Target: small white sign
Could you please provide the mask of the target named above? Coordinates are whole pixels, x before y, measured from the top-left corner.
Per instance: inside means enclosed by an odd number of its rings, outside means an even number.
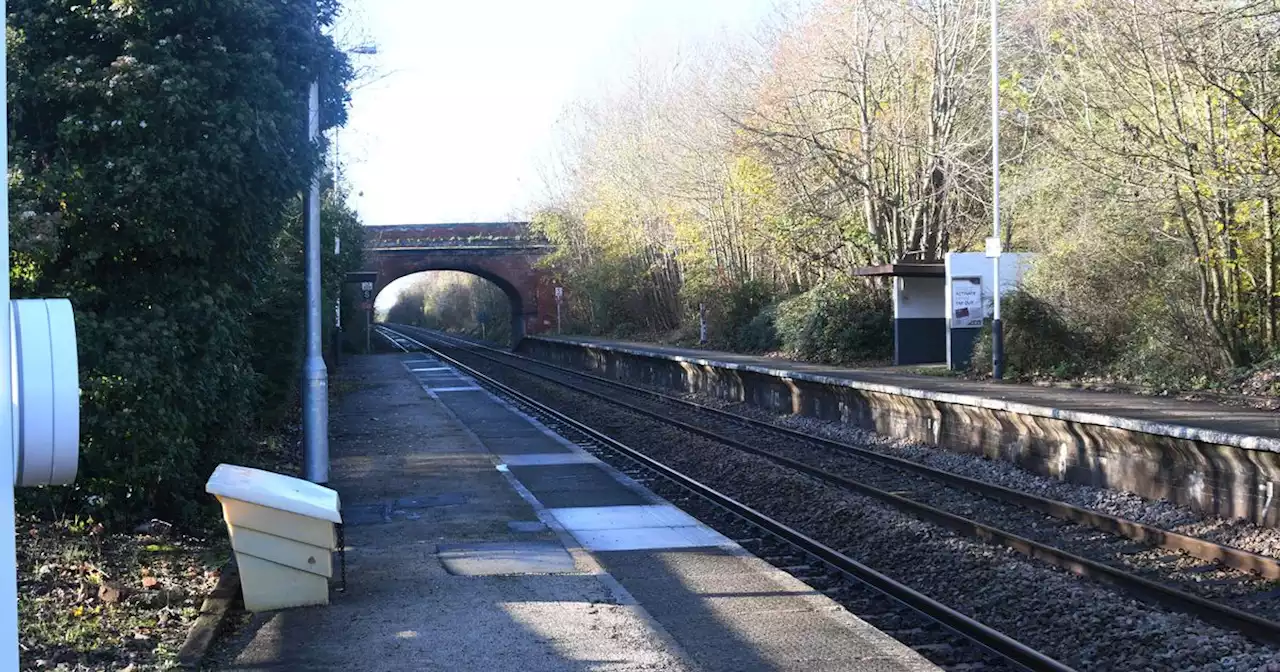
[[[992,236],[985,239],[985,256],[989,258],[996,258],[1001,256],[1002,252],[1002,247],[1000,239],[997,237]]]
[[[981,278],[974,277],[970,278],[952,278],[952,328],[982,328],[985,315],[984,305],[982,299],[982,285]]]
[[[563,287],[557,286],[555,289],[555,297],[559,302],[563,297]]]
[[[361,287],[362,291],[372,291],[374,283],[370,282],[362,282]]]

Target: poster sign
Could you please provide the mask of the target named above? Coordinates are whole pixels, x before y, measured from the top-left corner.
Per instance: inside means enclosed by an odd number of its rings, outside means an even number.
[[[970,277],[968,278],[953,278],[951,290],[952,308],[951,316],[952,320],[952,328],[982,328],[985,315],[985,311],[982,299],[982,282],[980,277]]]

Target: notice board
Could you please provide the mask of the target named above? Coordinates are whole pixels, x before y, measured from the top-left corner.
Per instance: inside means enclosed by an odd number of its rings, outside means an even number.
[[[982,277],[962,277],[952,279],[951,290],[951,328],[982,328],[985,317],[985,310],[982,297]]]

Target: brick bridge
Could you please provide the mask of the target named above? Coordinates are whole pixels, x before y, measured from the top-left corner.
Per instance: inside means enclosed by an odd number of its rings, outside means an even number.
[[[374,296],[394,280],[417,272],[450,270],[470,273],[491,281],[505,292],[512,310],[513,341],[517,342],[526,335],[554,329],[555,313],[554,288],[546,272],[537,267],[537,262],[552,249],[545,240],[531,232],[527,222],[498,222],[381,226],[365,226],[365,271],[377,273]]]

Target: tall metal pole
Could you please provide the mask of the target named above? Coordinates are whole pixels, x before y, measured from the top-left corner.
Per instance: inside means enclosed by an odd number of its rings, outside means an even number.
[[[1000,246],[1000,177],[999,122],[1000,106],[999,102],[998,15],[998,0],[991,0],[990,34],[991,46],[991,115],[993,191],[992,201],[993,235],[996,246]],[[1004,348],[1003,327],[1001,317],[1001,295],[1000,272],[1001,257],[997,248],[997,253],[992,256],[993,268],[993,314],[992,337],[993,377],[998,380],[1003,379],[1004,369]]]
[[[327,369],[322,354],[322,310],[320,208],[320,175],[318,167],[312,177],[309,196],[306,202],[305,240],[307,305],[306,316],[306,354],[303,389],[304,478],[315,483],[327,483],[329,478],[328,411]],[[309,139],[313,144],[319,140],[319,82],[313,81],[310,88],[309,101]]]
[[[19,669],[17,576],[16,563],[14,490],[13,437],[11,382],[10,288],[7,280],[0,284],[0,389],[9,400],[0,404],[0,481],[0,669]],[[0,256],[5,261],[6,275],[9,267],[9,215],[8,188],[7,183],[0,187],[0,234]],[[7,170],[7,101],[0,101],[0,152],[5,156]],[[7,85],[5,68],[0,68],[0,91],[6,90]],[[4,31],[0,31],[0,54],[8,53]],[[0,0],[0,17],[7,17],[6,2]]]

